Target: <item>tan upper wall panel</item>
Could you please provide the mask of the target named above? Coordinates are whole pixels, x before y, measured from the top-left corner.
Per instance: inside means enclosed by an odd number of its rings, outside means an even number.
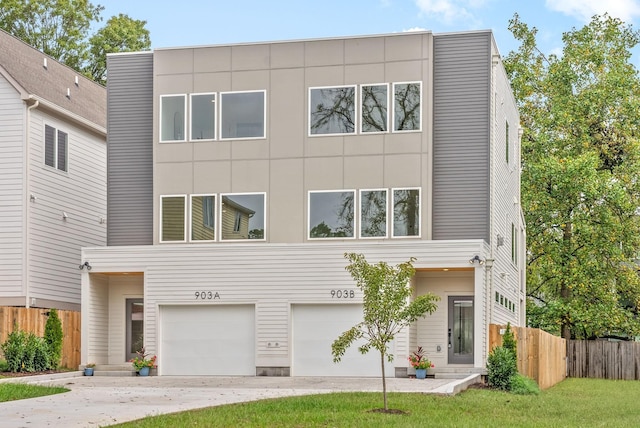
[[[207,48],[198,48],[194,49],[194,67],[197,72],[212,72],[231,71],[231,47],[209,47]]]
[[[411,59],[420,58],[423,54],[423,34],[409,35],[404,34],[401,36],[390,36],[385,38],[385,61],[402,61]]]
[[[267,70],[258,70],[256,71],[238,71],[233,73],[231,82],[233,91],[254,90],[263,90],[269,88],[270,76],[270,72]],[[268,95],[267,97],[267,103],[268,101]]]
[[[380,188],[384,187],[384,156],[354,156],[354,157],[344,157],[344,186],[347,188],[361,189],[366,188]]]
[[[345,64],[360,64],[367,63],[384,62],[385,58],[385,37],[373,37],[369,38],[363,38],[345,39]]]
[[[232,48],[231,60],[232,70],[256,70],[269,68],[270,64],[270,45],[266,44],[253,44],[251,45],[243,45],[233,46]]]
[[[344,169],[342,157],[333,157],[329,158],[308,158],[304,160],[304,182],[307,190],[331,190],[342,189],[344,184]]]
[[[193,89],[194,93],[230,91],[232,87],[231,79],[233,75],[229,72],[208,72],[206,73],[197,73],[193,75]]]
[[[231,161],[210,161],[208,162],[194,162],[193,177],[194,183],[193,192],[197,194],[224,192],[231,192]]]
[[[269,192],[269,160],[247,160],[245,161],[234,161],[231,166],[232,192]]]
[[[271,68],[299,68],[304,67],[305,43],[301,42],[296,42],[292,43],[276,43],[271,46]]]
[[[387,155],[384,159],[384,187],[416,187],[420,185],[422,173],[421,156],[408,154],[406,155]]]
[[[154,52],[154,74],[157,76],[165,74],[174,74],[193,73],[194,69],[194,48],[188,48],[186,49],[158,50]]]
[[[322,40],[320,41],[311,41],[305,43],[305,65],[308,67],[334,65],[340,65],[344,63],[344,40]]]

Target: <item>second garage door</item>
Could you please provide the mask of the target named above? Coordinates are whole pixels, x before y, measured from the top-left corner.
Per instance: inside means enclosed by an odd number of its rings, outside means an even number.
[[[160,306],[161,348],[158,362],[161,367],[160,373],[164,375],[255,375],[255,309],[253,305],[187,305],[183,306]]]

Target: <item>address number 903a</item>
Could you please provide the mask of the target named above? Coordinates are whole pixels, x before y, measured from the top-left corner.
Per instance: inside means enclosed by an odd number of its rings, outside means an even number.
[[[351,299],[355,298],[355,292],[353,289],[349,290],[345,289],[344,290],[340,289],[336,290],[334,289],[330,291],[330,294],[332,298],[343,299]]]

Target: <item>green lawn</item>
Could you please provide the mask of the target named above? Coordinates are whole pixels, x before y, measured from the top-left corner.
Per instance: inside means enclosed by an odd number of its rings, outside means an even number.
[[[148,418],[116,426],[125,427],[302,427],[505,427],[629,427],[640,425],[640,406],[637,401],[640,396],[640,382],[587,379],[568,379],[539,395],[521,396],[489,390],[473,389],[452,397],[410,393],[393,393],[389,395],[389,408],[404,410],[405,414],[382,414],[369,411],[382,406],[382,393],[341,393],[265,400],[257,402],[235,404]]]
[[[70,391],[66,388],[60,387],[53,387],[36,385],[32,385],[21,383],[2,383],[0,386],[0,402],[10,401],[31,398],[55,394]]]

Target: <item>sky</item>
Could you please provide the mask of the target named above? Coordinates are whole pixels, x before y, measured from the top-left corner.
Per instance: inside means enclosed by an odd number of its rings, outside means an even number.
[[[146,27],[150,32],[153,48],[193,46],[381,34],[418,30],[428,30],[437,33],[484,29],[492,29],[500,52],[504,56],[519,45],[508,30],[508,22],[517,12],[523,22],[538,29],[538,44],[544,53],[561,53],[562,33],[585,25],[593,15],[607,13],[632,25],[636,29],[640,28],[640,0],[338,0],[181,0],[94,0],[93,4],[99,4],[105,7],[101,14],[104,21],[112,16],[124,13],[135,19],[147,21]]]

